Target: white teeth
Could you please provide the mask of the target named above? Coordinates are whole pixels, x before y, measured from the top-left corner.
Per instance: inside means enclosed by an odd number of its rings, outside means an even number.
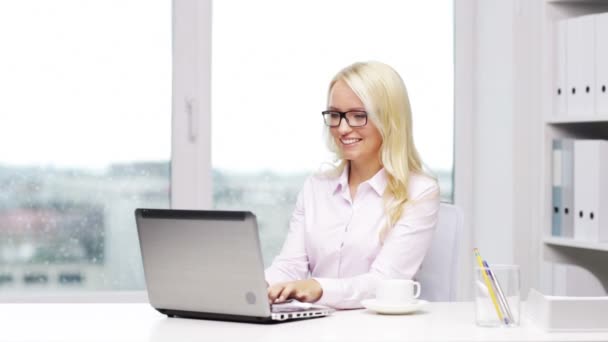
[[[354,138],[352,139],[341,139],[341,141],[342,143],[347,145],[355,143],[361,140],[362,139],[358,139]]]

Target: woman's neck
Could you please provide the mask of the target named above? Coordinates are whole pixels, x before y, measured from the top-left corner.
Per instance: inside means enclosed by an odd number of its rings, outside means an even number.
[[[382,169],[382,164],[378,161],[361,163],[357,163],[353,161],[349,161],[349,184],[352,186],[357,186],[362,183],[371,178],[380,170]]]

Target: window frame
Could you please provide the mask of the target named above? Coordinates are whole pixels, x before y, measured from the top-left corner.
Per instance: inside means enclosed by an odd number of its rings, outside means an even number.
[[[172,0],[172,87],[171,150],[171,187],[170,202],[172,208],[189,209],[211,209],[211,183],[210,154],[204,151],[210,151],[210,116],[211,20],[211,0]],[[141,303],[148,302],[147,290],[95,291],[77,291],[13,293],[0,293],[0,303],[9,303]]]

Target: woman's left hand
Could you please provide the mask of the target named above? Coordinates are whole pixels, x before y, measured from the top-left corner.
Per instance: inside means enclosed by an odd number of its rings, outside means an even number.
[[[279,303],[291,298],[297,299],[302,302],[315,302],[321,298],[323,291],[320,284],[315,279],[307,279],[276,284],[272,286],[268,287],[268,298],[270,303]]]

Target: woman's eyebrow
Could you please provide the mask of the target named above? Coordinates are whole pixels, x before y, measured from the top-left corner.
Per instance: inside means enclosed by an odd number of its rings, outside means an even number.
[[[355,107],[347,110],[345,112],[355,111],[359,111],[363,112],[366,110],[363,108],[359,107]],[[332,106],[330,106],[329,105],[328,110],[333,111],[339,111],[341,110],[336,107]]]

